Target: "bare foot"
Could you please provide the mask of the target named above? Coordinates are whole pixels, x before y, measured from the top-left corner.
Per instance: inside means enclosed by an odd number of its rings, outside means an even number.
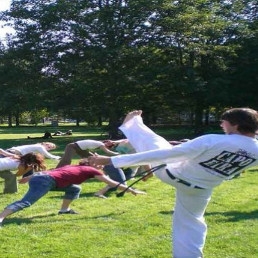
[[[141,115],[142,114],[142,110],[134,110],[136,111],[129,112],[126,116],[123,122],[123,124],[127,123],[129,120],[138,115]]]

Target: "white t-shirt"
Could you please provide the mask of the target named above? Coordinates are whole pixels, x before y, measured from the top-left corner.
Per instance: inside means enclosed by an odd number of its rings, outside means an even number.
[[[53,155],[47,151],[43,145],[39,143],[35,144],[27,145],[16,146],[9,149],[11,150],[14,150],[19,152],[22,155],[29,154],[27,153],[34,152],[39,153],[46,157],[46,158],[55,159],[60,159],[60,156]]]
[[[1,171],[8,170],[13,170],[17,169],[19,164],[19,160],[7,157],[3,157],[5,158],[0,158],[0,174],[1,172]]]
[[[76,142],[78,145],[82,150],[93,150],[106,145],[103,142],[94,140],[81,140]]]

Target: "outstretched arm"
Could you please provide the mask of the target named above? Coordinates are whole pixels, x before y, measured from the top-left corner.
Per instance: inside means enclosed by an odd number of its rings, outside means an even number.
[[[47,158],[52,159],[57,159],[57,160],[61,158],[60,156],[54,155],[53,155],[49,152],[42,146],[39,146],[38,151],[40,153]]]
[[[6,157],[9,157],[18,159],[20,157],[18,155],[10,153],[0,148],[0,154]]]
[[[127,189],[127,186],[119,183],[120,182],[115,181],[104,175],[97,175],[99,176],[95,176],[95,178],[109,185],[110,186],[114,187],[118,187],[121,190],[126,190],[134,195],[141,194],[146,194],[145,192],[130,188]]]
[[[30,176],[28,176],[23,178],[18,181],[20,184],[25,184],[26,183],[31,179],[32,175]]]
[[[120,155],[118,154],[120,153],[111,151],[109,149],[104,146],[101,146],[100,149],[104,151],[104,152],[110,156]]]
[[[88,157],[88,161],[90,165],[94,167],[103,165],[103,166],[112,164],[111,162],[111,158],[109,157],[95,154],[92,156]]]

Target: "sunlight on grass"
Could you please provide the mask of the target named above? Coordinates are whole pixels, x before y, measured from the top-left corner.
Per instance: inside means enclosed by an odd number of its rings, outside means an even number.
[[[57,258],[64,257],[75,258],[79,257],[92,258],[164,258],[171,257],[171,217],[173,210],[175,191],[171,186],[162,183],[155,177],[146,182],[139,182],[136,187],[147,192],[146,196],[135,196],[128,194],[121,198],[117,198],[114,192],[106,200],[93,197],[94,192],[103,187],[103,183],[93,180],[82,184],[82,192],[79,200],[74,201],[72,208],[80,213],[76,215],[57,215],[61,202],[62,192],[50,192],[30,208],[15,214],[6,219],[4,226],[1,230],[1,257],[6,258],[28,257],[35,258],[42,257]],[[242,174],[239,178],[228,181],[215,189],[212,199],[206,211],[206,220],[208,224],[208,234],[204,254],[208,258],[257,258],[258,249],[257,245],[258,231],[257,187],[258,183],[257,174],[258,169],[253,169]],[[4,128],[4,133],[0,134],[2,148],[35,142],[27,139],[27,135],[43,135],[41,128],[37,133],[35,128],[23,130],[12,128],[7,134]],[[101,139],[98,133],[89,131],[82,127],[76,129],[74,134],[69,137],[57,137],[52,140],[59,147],[52,153],[61,155],[67,143],[79,139],[92,138],[96,139],[95,134]],[[11,202],[22,197],[27,189],[28,185],[20,185],[18,194],[1,194],[1,209]],[[47,160],[48,169],[56,166],[57,161]],[[72,161],[75,165],[78,161],[78,157]],[[0,181],[0,192],[4,183]]]

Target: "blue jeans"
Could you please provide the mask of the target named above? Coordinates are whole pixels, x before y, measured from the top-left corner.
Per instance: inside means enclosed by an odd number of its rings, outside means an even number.
[[[9,209],[15,212],[16,212],[25,208],[27,208],[33,204],[50,191],[52,190],[55,191],[63,191],[65,192],[64,199],[68,199],[70,200],[77,199],[79,196],[81,189],[82,188],[78,185],[73,184],[67,187],[63,188],[56,188],[56,183],[55,181],[50,175],[46,174],[42,174],[38,173],[40,174],[36,174],[30,179],[29,184],[29,188],[27,192],[22,199],[11,204],[6,207],[6,209]]]
[[[125,181],[133,177],[134,171],[130,168],[128,168],[124,169],[124,170],[120,168],[116,168],[112,165],[105,165],[103,169],[106,175],[108,175],[111,179],[120,183],[124,182],[125,186],[126,184],[126,182]]]

